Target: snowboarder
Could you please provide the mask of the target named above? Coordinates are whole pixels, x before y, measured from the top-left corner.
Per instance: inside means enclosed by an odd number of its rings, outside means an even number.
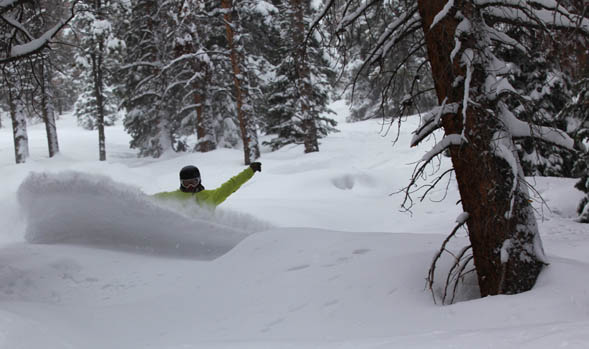
[[[179,173],[180,181],[180,189],[173,191],[154,194],[155,198],[164,199],[184,200],[193,199],[202,207],[214,208],[223,202],[229,196],[237,190],[254,175],[255,172],[261,172],[261,162],[253,162],[244,170],[224,183],[219,188],[212,190],[206,190],[202,184],[200,173],[197,167],[191,165],[183,167]]]

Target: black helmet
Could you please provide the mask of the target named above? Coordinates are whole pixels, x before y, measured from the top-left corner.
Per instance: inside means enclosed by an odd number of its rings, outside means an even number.
[[[189,166],[186,166],[181,169],[179,174],[180,180],[199,179],[200,179],[200,173],[197,167],[191,165],[187,165]]]
[[[182,168],[179,175],[180,179],[180,190],[184,192],[188,192],[195,193],[204,189],[204,188],[201,184],[201,180],[199,171],[197,167],[189,165],[191,166],[186,166]]]

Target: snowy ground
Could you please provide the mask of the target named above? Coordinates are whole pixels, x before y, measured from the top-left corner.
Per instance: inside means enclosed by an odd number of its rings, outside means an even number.
[[[451,306],[435,305],[424,287],[426,273],[434,254],[460,212],[455,184],[451,183],[447,195],[444,186],[413,208],[412,214],[400,211],[401,195],[390,195],[406,185],[414,163],[428,148],[409,149],[410,132],[418,121],[409,119],[393,149],[394,133],[383,138],[377,121],[339,125],[341,131],[322,141],[320,153],[304,155],[301,146],[291,146],[274,153],[262,153],[263,170],[223,204],[213,216],[191,207],[156,203],[147,195],[177,187],[177,170],[188,163],[199,166],[205,187],[214,188],[243,168],[241,151],[224,149],[205,154],[168,155],[159,160],[136,158],[120,125],[107,129],[108,162],[98,162],[97,133],[81,130],[69,116],[58,121],[61,155],[48,160],[43,125],[29,126],[31,158],[25,165],[15,165],[10,127],[0,129],[0,219],[3,224],[0,233],[0,348],[433,348],[589,348],[589,227],[574,222],[575,208],[582,195],[573,188],[574,179],[532,178],[550,209],[538,205],[542,238],[551,262],[532,291],[518,295],[466,300],[476,289],[471,279],[460,296],[463,301]],[[344,105],[336,103],[340,121],[346,117]],[[456,249],[467,241],[464,233],[455,242]]]

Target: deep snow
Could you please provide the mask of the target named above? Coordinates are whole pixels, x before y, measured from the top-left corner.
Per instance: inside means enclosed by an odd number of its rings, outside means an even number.
[[[476,292],[475,280],[466,280],[457,304],[442,307],[433,303],[431,294],[425,288],[425,278],[433,255],[461,212],[454,183],[443,185],[409,213],[400,211],[401,195],[389,195],[406,186],[415,162],[435,143],[414,149],[408,146],[418,120],[411,117],[403,127],[396,147],[391,146],[394,134],[383,136],[378,121],[345,124],[345,105],[336,103],[341,132],[322,140],[320,153],[304,155],[301,146],[290,146],[277,152],[262,152],[263,170],[211,214],[194,206],[155,202],[149,194],[176,188],[178,169],[189,163],[199,166],[206,188],[214,188],[243,168],[241,151],[224,149],[204,154],[167,154],[161,159],[139,159],[127,145],[129,139],[120,126],[107,128],[108,162],[98,163],[97,134],[78,128],[70,115],[58,121],[61,155],[48,160],[43,125],[30,126],[31,157],[27,163],[15,166],[10,128],[0,129],[0,172],[3,184],[0,190],[0,348],[569,348],[589,348],[589,245],[587,226],[574,222],[576,206],[581,197],[572,179],[530,178],[549,208],[536,199],[541,234],[550,263],[532,291],[519,295],[471,299]],[[468,242],[463,231],[451,246],[457,249]],[[447,255],[440,268],[440,275],[451,261]]]

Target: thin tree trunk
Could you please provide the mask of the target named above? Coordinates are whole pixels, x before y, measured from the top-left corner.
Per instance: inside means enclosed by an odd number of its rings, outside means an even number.
[[[8,94],[10,114],[12,119],[13,135],[15,154],[15,159],[17,164],[26,162],[26,160],[29,156],[29,151],[27,129],[27,124],[22,103],[18,98],[14,90],[11,86],[8,86]]]
[[[97,109],[96,122],[98,131],[99,147],[99,161],[106,161],[105,136],[105,123],[104,106],[103,85],[102,60],[102,42],[99,45],[98,51],[91,54],[92,65],[94,81],[94,91]]]
[[[104,41],[101,36],[96,39],[98,39],[98,48],[91,55],[93,71],[94,89],[97,110],[96,123],[98,131],[99,151],[99,161],[106,161],[105,127],[105,117],[104,104],[105,104],[103,92],[104,83],[103,70]],[[94,6],[100,18],[101,14],[102,2],[101,0],[95,0]]]
[[[40,64],[41,100],[42,116],[45,124],[48,146],[49,157],[52,157],[59,153],[59,146],[57,134],[55,115],[52,99],[50,92],[49,73],[43,59]]]
[[[313,88],[310,84],[310,70],[306,62],[305,35],[306,30],[304,20],[304,14],[307,4],[306,0],[292,0],[294,11],[293,16],[293,40],[296,45],[296,65],[301,107],[301,112],[303,119],[303,129],[305,133],[304,142],[305,153],[315,152],[319,151],[318,140],[318,132],[315,117],[310,113],[309,102]]]
[[[233,23],[231,12],[233,6],[231,0],[221,0],[221,6],[227,11],[224,15],[226,30],[226,36],[230,51],[230,55],[233,72],[233,78],[236,96],[238,118],[240,125],[244,150],[244,160],[246,165],[248,165],[260,156],[259,147],[255,130],[249,108],[244,102],[248,100],[247,92],[241,84],[241,80],[242,72],[240,66],[240,58],[235,45]]]
[[[525,187],[521,184],[514,188],[513,169],[504,159],[496,155],[492,145],[497,141],[495,133],[502,129],[498,120],[487,108],[471,103],[467,109],[465,126],[461,107],[457,114],[444,114],[442,124],[446,134],[461,134],[464,126],[468,143],[450,148],[452,162],[455,170],[463,208],[471,215],[467,223],[477,272],[481,295],[509,294],[522,292],[532,288],[543,265],[543,251],[535,220]],[[462,105],[463,89],[452,86],[458,76],[465,76],[464,68],[459,65],[460,59],[451,60],[451,53],[454,48],[454,32],[458,23],[451,13],[434,27],[430,28],[434,18],[448,1],[444,0],[419,0],[418,4],[436,90],[440,103],[447,98],[447,103],[457,103]],[[472,76],[470,100],[478,100],[474,94],[480,92],[485,77],[479,69]],[[510,135],[506,135],[501,141],[509,151],[516,151]],[[519,164],[518,176],[523,176]]]

